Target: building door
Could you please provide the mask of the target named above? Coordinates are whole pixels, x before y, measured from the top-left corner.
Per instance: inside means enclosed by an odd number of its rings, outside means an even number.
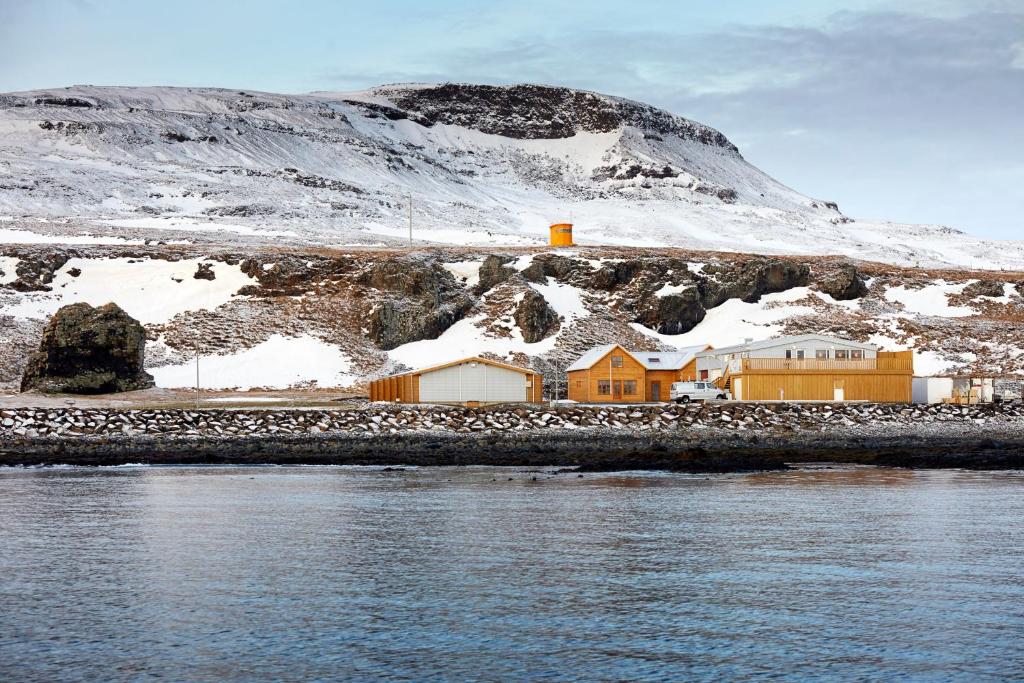
[[[654,402],[661,402],[661,381],[653,381],[651,384],[651,400]]]
[[[836,402],[843,402],[845,399],[845,380],[834,380],[834,396],[833,400]]]
[[[623,395],[622,390],[622,380],[614,380],[613,385],[613,400],[621,400]]]

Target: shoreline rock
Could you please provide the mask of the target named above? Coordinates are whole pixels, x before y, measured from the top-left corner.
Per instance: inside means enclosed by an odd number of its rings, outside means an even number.
[[[783,469],[787,462],[844,462],[910,467],[1024,468],[1024,407],[1004,405],[966,406],[913,406],[878,404],[722,404],[681,406],[581,406],[561,407],[497,406],[486,408],[380,405],[348,410],[182,410],[21,409],[0,411],[0,465],[165,463],[452,465],[550,465],[604,469],[649,469],[708,472]]]

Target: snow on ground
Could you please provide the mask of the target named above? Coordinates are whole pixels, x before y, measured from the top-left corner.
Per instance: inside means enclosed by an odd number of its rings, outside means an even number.
[[[20,262],[19,258],[0,256],[0,280],[0,285],[8,284],[15,281],[18,277],[16,270],[17,266]]]
[[[111,236],[98,236],[86,234],[72,235],[42,234],[26,230],[0,228],[0,243],[13,244],[54,244],[77,245],[141,245],[144,241]]]
[[[925,315],[948,317],[967,317],[975,315],[976,311],[972,308],[963,306],[950,306],[948,299],[949,294],[961,294],[968,283],[949,284],[940,279],[933,284],[919,289],[908,289],[902,286],[888,288],[884,295],[888,301],[901,303],[908,312]]]
[[[105,219],[94,221],[98,224],[144,230],[158,230],[205,233],[228,232],[248,236],[275,237],[296,237],[296,232],[284,230],[262,229],[256,229],[244,225],[220,223],[189,217],[145,217],[143,218],[113,219]]]
[[[291,338],[275,334],[260,344],[246,350],[226,355],[199,356],[200,388],[249,390],[254,388],[283,389],[312,382],[321,387],[347,387],[358,379],[350,372],[351,360],[339,348],[307,335]],[[186,364],[147,368],[154,376],[158,387],[167,388],[195,387],[196,367],[194,361]]]
[[[686,283],[678,285],[671,285],[667,283],[653,293],[656,297],[660,298],[675,294],[679,294],[688,288],[693,286],[692,283]]]
[[[198,258],[174,262],[155,259],[131,259],[127,258],[95,259],[72,258],[55,275],[51,292],[22,294],[20,302],[4,311],[16,317],[33,318],[47,318],[64,305],[81,302],[97,306],[113,302],[143,324],[166,323],[178,314],[192,310],[211,310],[229,301],[241,287],[255,282],[237,266]],[[213,281],[193,278],[200,263],[209,263],[216,277]],[[82,271],[78,278],[68,272],[76,268]]]
[[[574,320],[588,316],[589,312],[582,299],[580,289],[571,285],[561,283],[549,276],[546,284],[531,283],[530,286],[542,295],[554,311],[563,317],[563,325],[570,326]]]
[[[814,313],[814,308],[791,303],[807,297],[811,290],[806,287],[798,287],[779,293],[765,294],[758,303],[746,303],[739,299],[730,299],[718,306],[707,311],[705,318],[689,332],[678,335],[660,334],[637,323],[631,323],[632,327],[639,332],[674,347],[682,347],[709,344],[717,348],[743,343],[748,337],[758,341],[779,335],[783,328],[781,322],[790,317]],[[771,307],[767,304],[790,304]]]
[[[472,289],[479,281],[479,271],[483,263],[483,260],[469,260],[465,261],[444,263],[443,267],[452,274],[457,281],[462,281],[465,277],[465,286]]]

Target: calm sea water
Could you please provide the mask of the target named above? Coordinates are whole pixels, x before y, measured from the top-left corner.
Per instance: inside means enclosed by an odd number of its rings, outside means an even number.
[[[843,469],[710,477],[657,474],[574,475],[487,468],[383,471],[347,468],[210,468],[0,469],[0,681],[128,680],[237,681],[270,680],[738,680],[776,677],[794,680],[1024,680],[1024,474]]]

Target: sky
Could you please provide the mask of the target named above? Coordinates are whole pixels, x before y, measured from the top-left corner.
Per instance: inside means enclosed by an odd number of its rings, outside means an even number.
[[[315,0],[175,0],[0,0],[0,92],[78,84],[208,86],[295,93],[317,90],[353,90],[391,82],[541,83],[581,88],[640,100],[707,124],[724,132],[753,164],[801,193],[838,202],[844,213],[854,217],[946,225],[980,236],[1024,239],[1024,0],[749,0],[517,1],[454,0],[367,2]]]

